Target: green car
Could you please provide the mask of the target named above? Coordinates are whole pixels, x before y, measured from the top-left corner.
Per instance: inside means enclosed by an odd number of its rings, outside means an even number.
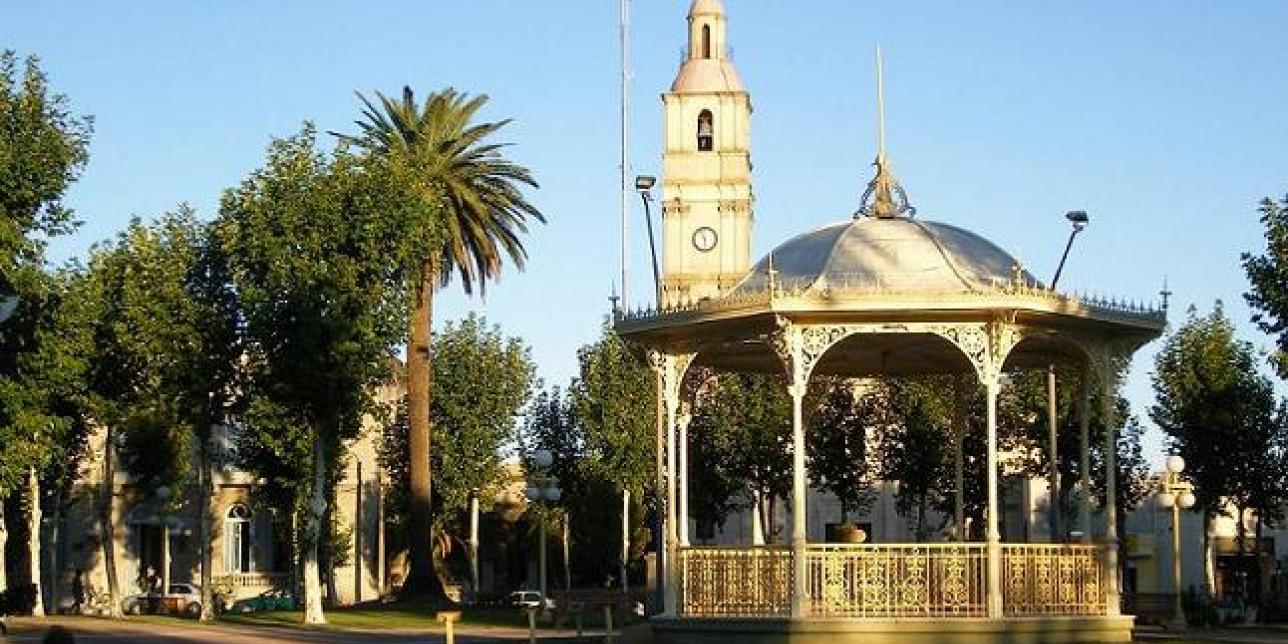
[[[254,597],[236,600],[228,610],[235,613],[245,613],[269,611],[277,611],[294,610],[297,606],[292,593],[283,589],[270,589]]]

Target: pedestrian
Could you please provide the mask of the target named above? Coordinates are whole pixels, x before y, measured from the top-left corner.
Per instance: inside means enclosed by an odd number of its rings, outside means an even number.
[[[78,615],[83,613],[86,596],[84,584],[84,571],[78,568],[75,572],[71,588],[73,603],[72,609],[73,613]]]

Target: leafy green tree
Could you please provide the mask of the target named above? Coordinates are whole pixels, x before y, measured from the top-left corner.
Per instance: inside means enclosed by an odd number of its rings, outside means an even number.
[[[577,440],[584,455],[577,466],[586,501],[598,498],[599,508],[612,507],[614,519],[599,522],[573,521],[574,540],[580,535],[591,542],[578,546],[579,550],[587,547],[599,557],[588,574],[607,576],[621,557],[621,499],[624,492],[630,495],[628,561],[642,557],[650,534],[645,522],[646,509],[658,507],[652,495],[656,474],[655,463],[656,403],[654,377],[648,367],[633,355],[612,328],[605,323],[598,341],[578,349],[579,368],[566,393],[571,419],[579,434]],[[569,507],[579,517],[591,517],[605,514],[603,510],[592,507]],[[564,497],[575,503],[583,501],[574,497],[570,488]]]
[[[44,251],[48,240],[73,230],[77,223],[71,210],[61,202],[64,194],[86,164],[93,119],[73,114],[66,97],[51,90],[35,56],[20,60],[14,51],[0,51],[0,302],[16,297],[19,303],[10,320],[0,322],[0,425],[0,502],[20,485],[15,475],[25,479],[36,492],[27,517],[31,526],[39,522],[39,472],[56,461],[52,458],[75,451],[67,434],[75,426],[57,406],[66,401],[65,391],[53,387],[75,382],[79,363],[68,358],[66,338],[54,324],[56,318],[68,319],[60,310],[64,280],[46,273]],[[0,590],[8,584],[4,572],[5,520],[0,510]],[[33,565],[33,581],[39,582],[38,563]],[[42,559],[33,552],[32,562]]]
[[[1245,251],[1241,257],[1241,262],[1252,289],[1243,296],[1254,312],[1252,320],[1262,331],[1274,337],[1278,348],[1271,358],[1280,378],[1288,379],[1288,194],[1278,201],[1268,198],[1263,199],[1258,206],[1259,218],[1264,230],[1266,250],[1263,255]]]
[[[424,210],[423,196],[390,165],[341,152],[319,153],[313,128],[307,125],[299,135],[272,142],[265,165],[224,195],[215,229],[243,310],[249,374],[247,428],[266,441],[270,432],[284,449],[282,464],[299,483],[293,509],[300,518],[306,623],[323,623],[319,561],[320,543],[328,507],[328,480],[343,456],[345,444],[359,434],[366,418],[385,411],[374,398],[376,387],[390,377],[390,352],[405,337],[406,259],[411,253],[407,232]]]
[[[535,379],[535,367],[528,348],[520,338],[505,336],[499,328],[474,313],[459,321],[451,322],[433,336],[433,372],[439,394],[433,397],[434,445],[434,471],[438,473],[435,489],[435,529],[443,555],[451,551],[453,541],[462,541],[466,536],[469,498],[476,489],[483,505],[490,504],[507,480],[501,460],[504,448],[516,438],[518,417],[530,398]],[[381,448],[383,461],[391,468],[395,493],[390,497],[400,520],[407,514],[409,460],[407,418],[404,405],[395,422],[387,426]]]
[[[62,203],[62,197],[88,161],[88,143],[92,128],[92,118],[73,114],[64,95],[52,92],[35,56],[20,61],[13,50],[3,50],[0,56],[0,210],[0,294],[12,296],[24,280],[22,274],[43,265],[45,247],[49,239],[72,231],[77,224],[72,211]]]
[[[75,300],[86,303],[95,315],[84,323],[94,339],[94,352],[86,379],[87,415],[106,428],[104,497],[101,508],[105,534],[112,534],[112,462],[115,451],[138,488],[149,493],[164,486],[179,492],[189,483],[196,483],[198,539],[208,534],[213,427],[224,422],[239,373],[238,314],[222,258],[212,245],[206,228],[186,206],[149,224],[136,220],[113,241],[95,247],[74,291]],[[203,618],[213,619],[208,548],[203,557]],[[115,560],[111,540],[104,538],[105,561]],[[109,593],[115,593],[114,567],[109,564]],[[176,508],[181,494],[172,493]]]
[[[808,470],[814,485],[833,494],[841,504],[841,522],[849,521],[849,512],[863,512],[875,499],[874,488],[878,474],[872,464],[872,456],[869,452],[869,431],[875,429],[880,411],[876,397],[857,395],[853,383],[845,380],[825,383],[826,389],[821,401],[810,416],[806,436],[809,461]]]
[[[1224,511],[1225,501],[1242,510],[1274,499],[1258,493],[1256,480],[1266,473],[1258,470],[1272,451],[1279,428],[1273,387],[1268,378],[1259,373],[1256,352],[1250,343],[1235,339],[1233,326],[1218,302],[1211,313],[1201,317],[1192,306],[1184,323],[1166,341],[1156,358],[1153,385],[1156,400],[1149,413],[1155,422],[1167,435],[1172,446],[1186,461],[1184,476],[1195,485],[1196,507],[1205,512],[1205,524]]]
[[[948,399],[933,390],[935,381],[928,379],[897,379],[887,382],[888,414],[881,440],[882,458],[885,464],[884,478],[901,482],[894,500],[899,513],[911,517],[917,540],[925,540],[931,531],[939,528],[928,524],[928,515],[933,506],[947,504],[946,483],[953,480],[952,467],[951,411]]]
[[[423,211],[417,228],[421,252],[408,257],[412,269],[408,281],[413,294],[407,325],[410,335],[407,357],[408,412],[411,460],[411,569],[403,590],[405,594],[443,594],[433,567],[431,460],[431,353],[432,303],[435,292],[456,276],[467,294],[500,276],[505,258],[522,270],[527,256],[519,235],[527,232],[528,219],[544,222],[543,214],[522,195],[523,187],[537,187],[530,171],[501,154],[505,145],[492,139],[509,121],[475,123],[476,116],[487,101],[487,95],[473,96],[448,89],[433,93],[419,106],[410,87],[404,87],[400,100],[377,93],[379,105],[358,94],[365,107],[357,135],[336,135],[391,161],[402,171],[410,175],[431,207]]]
[[[706,467],[716,467],[727,479],[739,482],[742,498],[751,500],[759,509],[759,516],[755,517],[767,539],[772,539],[774,527],[771,522],[778,499],[789,497],[791,489],[791,470],[792,410],[783,375],[750,373],[721,373],[708,383],[698,395],[690,427],[691,442],[709,441],[714,445],[726,446],[722,456]],[[695,497],[700,498],[712,491],[694,488]],[[712,503],[710,499],[699,503]]]

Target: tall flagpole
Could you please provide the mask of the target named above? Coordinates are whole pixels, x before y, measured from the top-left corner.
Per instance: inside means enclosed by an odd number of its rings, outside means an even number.
[[[629,118],[629,78],[630,74],[629,61],[629,0],[620,0],[620,114],[621,136],[620,178],[621,274],[621,298],[623,311],[629,307],[629,292],[628,269],[629,262],[628,241],[628,214],[630,186],[628,182]]]

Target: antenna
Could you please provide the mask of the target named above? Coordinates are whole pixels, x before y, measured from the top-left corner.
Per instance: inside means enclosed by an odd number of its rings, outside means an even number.
[[[878,155],[884,159],[885,154],[885,138],[884,105],[883,63],[880,45],[878,44],[875,51],[875,57],[877,88],[878,135]]]
[[[629,136],[629,78],[630,74],[629,59],[629,0],[620,0],[619,44],[620,48],[620,163],[619,168],[620,174],[621,278],[621,299],[624,304],[628,304],[628,276],[629,254],[628,212],[629,206],[628,196],[631,188],[628,182],[629,169],[628,164]]]

